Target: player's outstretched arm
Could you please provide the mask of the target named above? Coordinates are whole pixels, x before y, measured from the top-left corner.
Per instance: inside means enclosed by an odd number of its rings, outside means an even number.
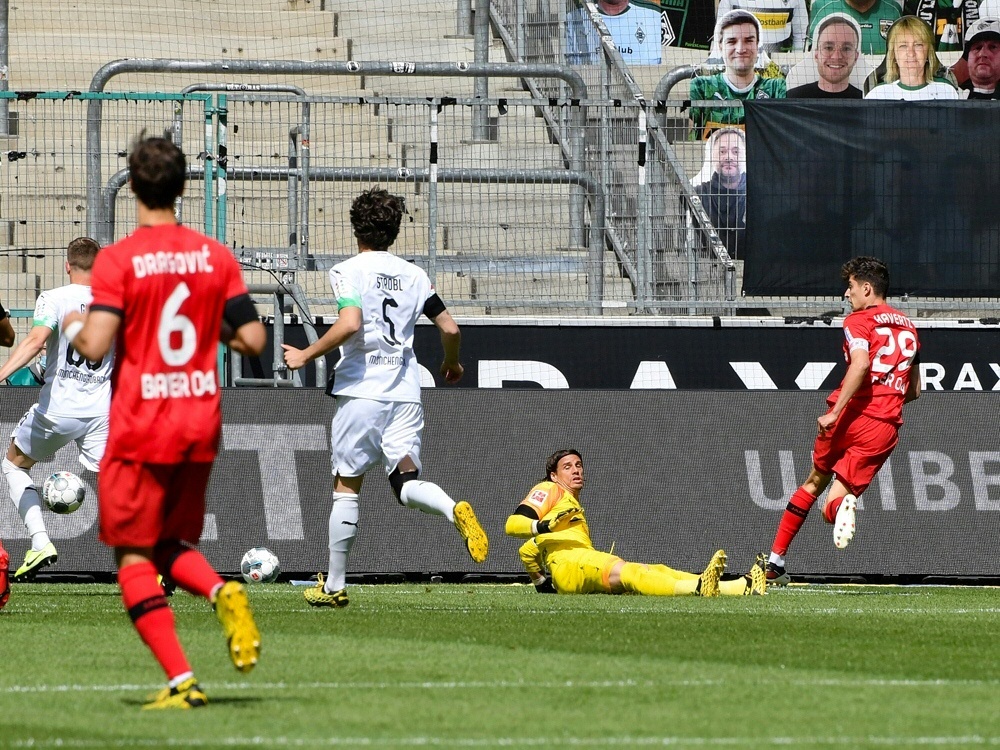
[[[362,321],[362,311],[360,307],[352,306],[347,306],[340,309],[337,321],[328,329],[326,333],[315,342],[301,350],[286,344],[282,345],[286,365],[292,370],[299,369],[309,362],[332,351],[344,344],[347,340],[361,329]]]
[[[444,356],[440,371],[446,382],[452,384],[459,382],[464,373],[464,369],[459,360],[461,340],[461,333],[459,327],[448,311],[444,310],[431,319],[439,331],[444,352]]]
[[[15,332],[10,321],[10,316],[7,310],[0,304],[0,346],[9,347],[13,345],[16,337]]]
[[[15,347],[6,363],[0,369],[0,382],[4,381],[18,370],[32,361],[45,346],[51,331],[47,326],[39,325],[32,328],[28,335]]]
[[[583,515],[579,508],[567,508],[548,518],[539,521],[535,509],[526,504],[521,504],[507,520],[505,531],[508,535],[523,538],[531,537],[564,529],[583,520]]]
[[[77,352],[87,359],[95,361],[102,360],[111,350],[121,322],[118,314],[104,310],[91,310],[86,314],[74,311],[67,313],[62,322],[62,331]]]
[[[534,508],[522,503],[508,518],[505,525],[505,533],[516,538],[532,538],[535,534],[535,525],[537,522],[537,514]]]

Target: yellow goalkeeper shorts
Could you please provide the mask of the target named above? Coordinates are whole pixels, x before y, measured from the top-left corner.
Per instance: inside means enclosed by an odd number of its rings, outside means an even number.
[[[547,557],[547,562],[551,575],[552,583],[559,594],[577,594],[610,593],[609,574],[616,563],[621,562],[621,558],[607,553],[585,548],[572,548],[552,552]]]

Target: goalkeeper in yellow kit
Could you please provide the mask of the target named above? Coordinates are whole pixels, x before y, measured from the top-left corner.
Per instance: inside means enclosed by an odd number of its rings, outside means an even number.
[[[761,554],[748,574],[732,580],[720,580],[727,562],[724,550],[716,551],[702,575],[675,570],[664,565],[633,563],[594,549],[579,495],[584,485],[583,460],[578,450],[557,451],[545,462],[548,480],[535,485],[506,522],[506,534],[528,540],[519,550],[519,555],[538,591],[550,590],[549,583],[559,594],[624,593],[660,596],[695,595],[706,596],[766,594],[766,558]]]

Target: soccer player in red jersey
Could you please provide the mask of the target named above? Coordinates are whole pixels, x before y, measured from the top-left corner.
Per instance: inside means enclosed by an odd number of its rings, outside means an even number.
[[[909,318],[886,303],[889,286],[889,270],[883,262],[871,257],[857,257],[844,264],[841,271],[843,281],[847,283],[846,297],[852,309],[843,324],[845,339],[843,347],[848,368],[842,383],[827,399],[830,409],[817,419],[818,431],[813,450],[813,468],[805,482],[791,497],[779,524],[768,562],[768,582],[781,586],[791,580],[785,569],[785,556],[791,543],[820,494],[833,482],[823,510],[823,519],[834,526],[833,535],[835,547],[844,549],[855,534],[857,499],[866,489],[897,444],[903,405],[919,397],[921,388],[918,363],[919,344],[916,330]]]
[[[9,577],[9,554],[0,540],[0,610],[4,607],[9,599],[10,594]],[[9,347],[13,345],[15,338],[15,333],[9,319],[10,315],[0,303],[0,346]]]
[[[176,222],[173,206],[185,187],[186,163],[183,153],[166,138],[139,139],[128,158],[131,188],[137,199],[138,227],[131,236],[102,250],[92,270],[93,301],[85,318],[76,312],[65,316],[62,329],[82,356],[98,360],[116,343],[108,442],[99,480],[99,538],[114,548],[123,602],[138,632],[166,673],[168,684],[144,708],[193,708],[207,704],[179,642],[172,611],[156,576],[160,573],[191,593],[211,600],[227,638],[231,659],[238,670],[248,672],[257,662],[261,642],[243,585],[235,581],[224,582],[195,547],[201,534],[205,509],[205,492],[221,433],[220,391],[217,374],[217,343],[220,339],[242,354],[260,354],[266,337],[236,261],[225,246]]]

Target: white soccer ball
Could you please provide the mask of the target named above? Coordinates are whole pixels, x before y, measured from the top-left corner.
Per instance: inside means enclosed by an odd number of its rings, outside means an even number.
[[[244,579],[247,583],[269,583],[275,581],[280,573],[280,564],[276,555],[265,547],[255,547],[245,553],[241,561],[241,572]]]
[[[49,510],[58,514],[67,514],[76,511],[85,499],[86,487],[82,480],[76,474],[66,471],[60,471],[53,474],[46,479],[42,488],[42,498]]]

